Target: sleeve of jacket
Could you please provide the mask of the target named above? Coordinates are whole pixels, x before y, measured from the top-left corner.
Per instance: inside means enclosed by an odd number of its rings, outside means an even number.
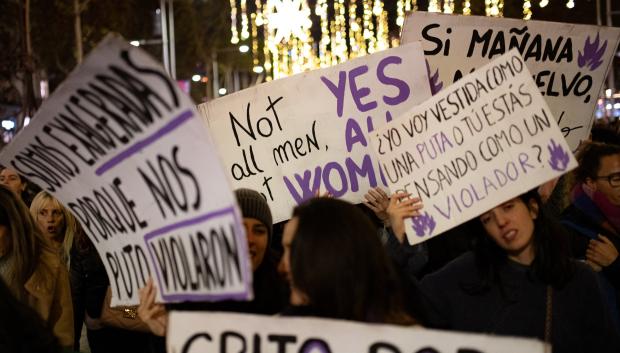
[[[84,301],[85,295],[85,288],[83,259],[80,252],[75,249],[75,246],[72,250],[70,269],[71,293],[73,305],[74,329],[74,349],[79,351],[79,341],[83,324],[83,319],[85,315],[85,305]]]
[[[581,269],[581,287],[582,291],[581,298],[589,298],[583,302],[585,304],[582,309],[583,313],[583,327],[585,328],[583,334],[587,346],[591,352],[602,352],[615,353],[620,352],[620,335],[609,314],[609,308],[604,301],[601,287],[593,272],[589,268]]]
[[[425,266],[428,261],[428,253],[425,242],[412,246],[407,245],[409,244],[401,244],[393,233],[391,229],[380,229],[383,232],[382,236],[386,241],[385,246],[388,253],[396,265],[410,276],[415,278],[421,270]]]
[[[52,302],[52,306],[50,309],[50,315],[48,322],[54,333],[58,339],[61,346],[64,347],[73,348],[74,342],[74,325],[73,308],[68,270],[64,264],[61,264],[58,269],[56,277],[56,284]]]
[[[616,289],[620,289],[620,256],[618,256],[610,265],[604,268],[603,269],[603,273],[605,276],[612,284]]]

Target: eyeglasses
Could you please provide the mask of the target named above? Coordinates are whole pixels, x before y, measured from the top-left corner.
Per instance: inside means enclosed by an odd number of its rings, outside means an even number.
[[[597,176],[596,179],[607,179],[607,180],[611,187],[620,187],[620,172],[616,173],[614,173],[604,176]]]

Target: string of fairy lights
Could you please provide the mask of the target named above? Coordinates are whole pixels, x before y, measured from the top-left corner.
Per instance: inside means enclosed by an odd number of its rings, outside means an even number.
[[[333,65],[357,57],[398,45],[398,36],[390,36],[387,10],[383,0],[229,0],[231,9],[231,44],[250,41],[254,71],[258,73],[264,72],[267,80],[276,79],[309,70]],[[458,9],[465,15],[471,15],[472,0],[428,0],[428,11],[452,14]],[[407,11],[418,11],[418,0],[396,0],[396,27],[402,27]],[[486,16],[503,17],[504,0],[484,0]],[[523,0],[523,19],[530,19],[532,15],[532,5],[536,4],[543,9],[552,0]],[[575,5],[575,0],[560,0],[565,2],[567,8],[572,9]]]

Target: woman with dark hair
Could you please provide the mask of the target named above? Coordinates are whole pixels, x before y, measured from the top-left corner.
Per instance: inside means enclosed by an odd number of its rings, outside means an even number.
[[[586,265],[570,260],[565,236],[555,223],[544,215],[537,191],[530,191],[506,202],[484,213],[474,221],[479,229],[473,252],[466,253],[439,271],[424,278],[421,285],[429,306],[428,319],[432,327],[455,330],[537,338],[552,343],[554,353],[571,352],[620,352],[619,336],[614,330],[595,275]]]
[[[13,169],[9,168],[5,168],[0,166],[0,184],[5,186],[11,190],[28,206],[31,204],[32,198],[40,189],[36,184],[31,183],[23,176]]]
[[[73,316],[68,271],[55,250],[40,232],[24,203],[20,201],[14,193],[4,186],[0,186],[0,277],[7,285],[17,299],[33,308],[54,332],[61,346],[68,348],[73,347]]]
[[[368,322],[413,325],[416,321],[407,314],[403,304],[403,296],[398,277],[374,230],[371,220],[357,207],[344,201],[328,198],[314,198],[294,210],[293,217],[285,227],[283,238],[284,255],[283,266],[288,271],[291,288],[291,307],[283,313],[292,316],[314,316]]]
[[[26,190],[28,184],[24,178],[18,174],[15,170],[8,168],[2,168],[0,171],[0,183],[8,188],[12,191],[21,199],[23,194]]]

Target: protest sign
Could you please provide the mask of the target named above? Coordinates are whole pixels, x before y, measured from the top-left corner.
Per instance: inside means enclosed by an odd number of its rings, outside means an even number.
[[[577,164],[548,107],[538,90],[522,58],[516,50],[512,50],[438,93],[430,99],[369,136],[391,191],[405,191],[421,198],[424,205],[421,216],[405,219],[407,236],[411,244],[422,242],[449,229],[574,168]]]
[[[448,85],[513,48],[517,48],[526,62],[540,92],[544,97],[573,152],[581,141],[588,138],[593,122],[596,103],[620,39],[620,28],[488,17],[448,15],[420,12],[413,12],[406,17],[402,34],[402,43],[421,41],[430,65],[435,91]]]
[[[543,352],[544,346],[541,341],[519,338],[501,338],[497,336],[448,332],[419,328],[377,324],[368,324],[337,320],[312,318],[270,317],[238,314],[174,312],[170,313],[167,337],[168,352],[183,353],[205,352],[238,353],[252,352],[275,353],[310,353],[350,352],[387,353],[492,353]]]
[[[3,165],[13,168],[56,197],[74,214],[96,247],[108,273],[113,296],[113,304],[138,304],[138,290],[151,275],[156,280],[163,301],[237,299],[252,298],[251,276],[246,240],[240,214],[218,157],[195,107],[155,61],[142,51],[111,35],[102,42],[41,107],[28,126],[2,152],[0,159]]]
[[[269,202],[275,222],[288,219],[294,206],[313,195],[319,190],[353,202],[360,202],[370,187],[385,185],[367,147],[366,134],[428,98],[430,90],[420,43],[412,44],[351,60],[337,66],[305,73],[259,85],[199,106],[222,158],[229,177],[235,188],[245,187],[260,191]]]

